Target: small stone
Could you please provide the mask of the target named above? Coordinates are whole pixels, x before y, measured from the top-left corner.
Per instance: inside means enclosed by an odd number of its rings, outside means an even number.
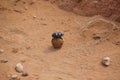
[[[42,23],[42,25],[48,25],[46,23]]]
[[[2,49],[0,49],[0,54],[4,52],[4,50]]]
[[[20,78],[16,75],[11,75],[10,80],[20,80]]]
[[[31,4],[29,5],[32,5],[36,2],[33,1],[29,3]]]
[[[93,34],[93,39],[96,40],[100,40],[101,38],[99,35],[95,34]]]
[[[27,61],[25,60],[21,60],[21,63],[25,63]]]
[[[21,63],[17,63],[19,64],[16,64],[15,70],[20,73],[23,72],[23,65]]]
[[[33,16],[34,19],[38,17],[37,16]]]
[[[15,79],[19,76],[15,75],[11,75],[12,80],[13,79]]]
[[[22,72],[22,76],[24,77],[29,75],[28,74],[27,72]]]
[[[4,58],[6,59],[2,59],[1,62],[2,63],[7,63],[8,61],[8,59]]]
[[[102,65],[109,66],[110,64],[110,58],[108,57],[104,57],[102,63],[104,64]]]
[[[115,44],[116,45],[120,45],[120,41],[116,41]]]
[[[21,14],[22,13],[24,13],[20,10],[15,9],[14,11]]]
[[[28,7],[24,7],[25,10],[28,10]]]
[[[93,38],[94,40],[98,40],[102,37],[98,36],[94,36]]]

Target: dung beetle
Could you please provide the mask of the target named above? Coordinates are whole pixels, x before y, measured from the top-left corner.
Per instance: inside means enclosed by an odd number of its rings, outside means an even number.
[[[64,42],[62,37],[64,34],[60,32],[54,32],[52,35],[52,41],[51,41],[54,48],[61,48]]]

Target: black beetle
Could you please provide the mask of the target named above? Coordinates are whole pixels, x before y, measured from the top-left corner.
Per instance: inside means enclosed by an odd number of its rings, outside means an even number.
[[[62,38],[62,37],[64,34],[60,32],[54,32],[52,35],[53,38]]]

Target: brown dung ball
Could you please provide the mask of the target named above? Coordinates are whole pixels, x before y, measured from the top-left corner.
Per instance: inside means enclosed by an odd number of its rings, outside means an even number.
[[[54,48],[61,48],[64,42],[62,38],[53,38],[52,41],[51,41]]]

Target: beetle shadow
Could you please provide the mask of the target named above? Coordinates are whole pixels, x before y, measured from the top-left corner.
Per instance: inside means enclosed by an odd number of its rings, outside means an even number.
[[[61,49],[54,48],[53,46],[49,46],[47,49],[46,51],[45,49],[45,53],[51,53],[59,51]]]

